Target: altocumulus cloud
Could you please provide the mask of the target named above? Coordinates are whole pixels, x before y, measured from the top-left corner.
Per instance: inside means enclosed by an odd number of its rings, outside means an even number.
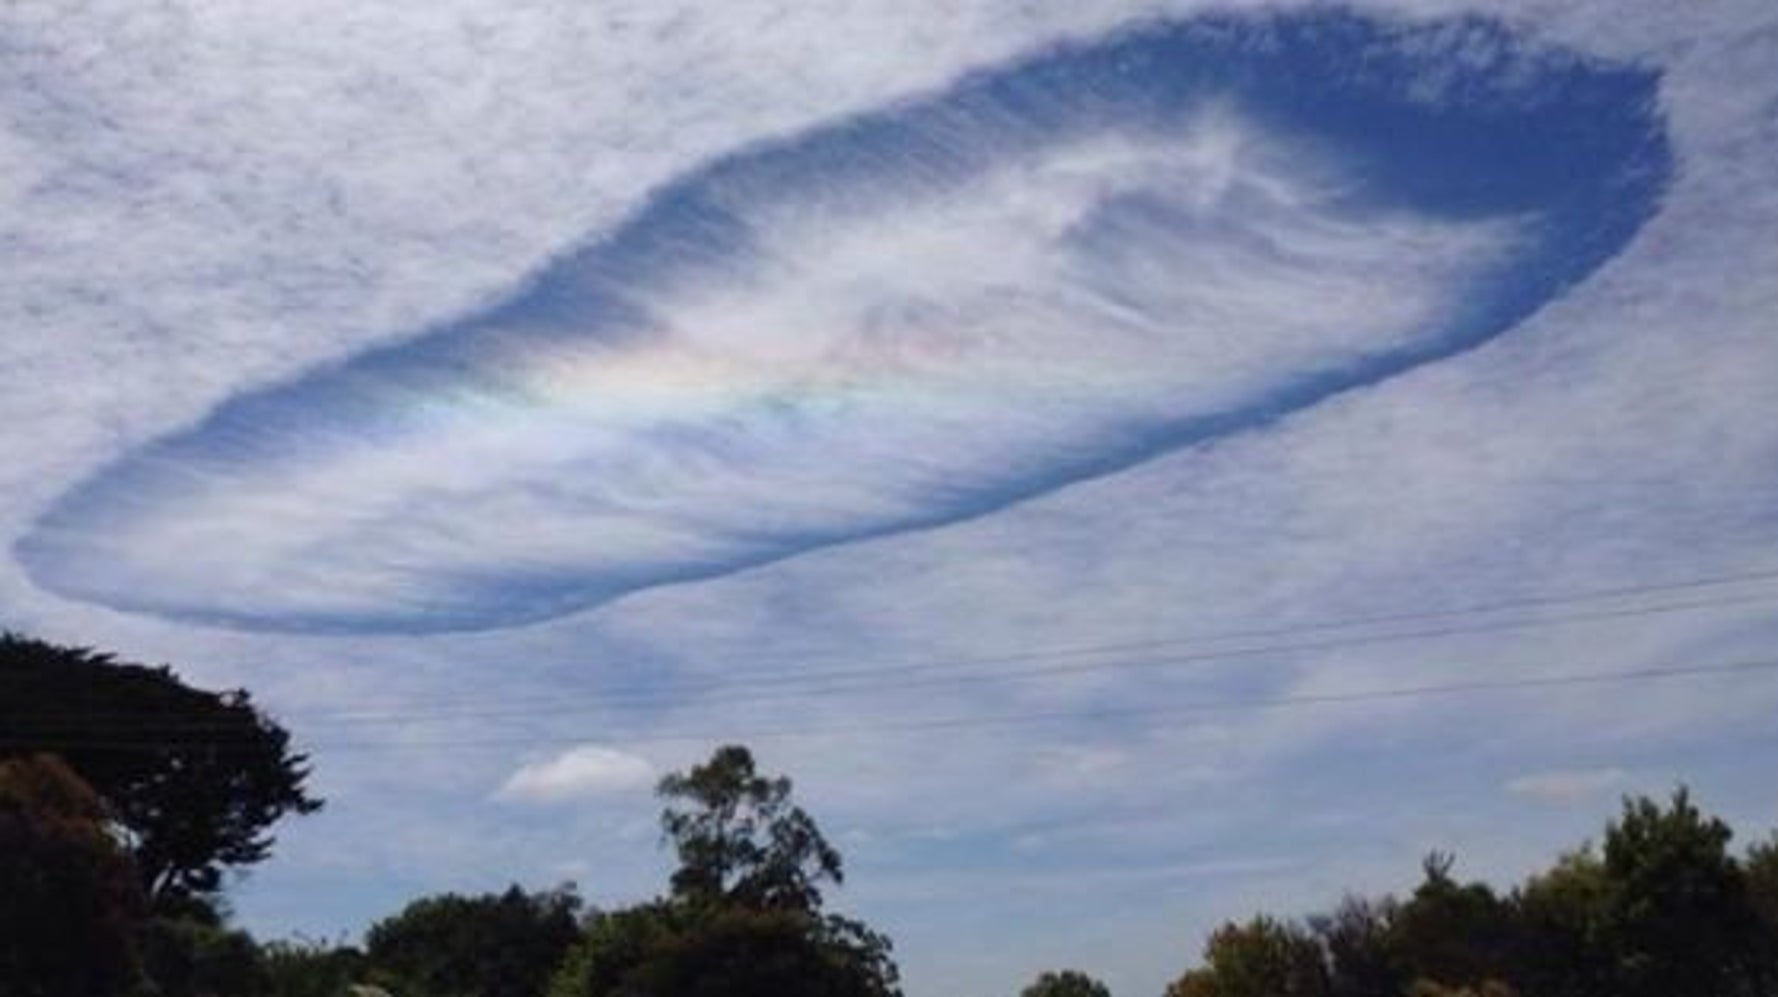
[[[651,785],[655,777],[654,768],[646,759],[614,748],[584,743],[544,760],[527,763],[511,774],[495,793],[496,798],[507,801],[531,803],[553,803],[638,790]]]
[[[1152,24],[981,71],[940,92],[718,157],[662,188],[623,225],[562,256],[502,300],[405,341],[225,404],[197,427],[129,453],[54,505],[16,549],[36,581],[53,591],[118,608],[248,628],[400,632],[478,629],[555,617],[651,587],[724,575],[816,549],[966,520],[1178,450],[1253,429],[1489,342],[1613,255],[1654,209],[1671,169],[1650,72],[1541,45],[1481,19],[1407,28],[1347,13],[1301,13]]]

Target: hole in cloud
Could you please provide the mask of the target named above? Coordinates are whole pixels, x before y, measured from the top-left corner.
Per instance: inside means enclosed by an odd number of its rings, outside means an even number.
[[[960,521],[1172,451],[1258,427],[1496,337],[1617,252],[1653,210],[1672,168],[1649,69],[1588,59],[1478,19],[1407,25],[1323,12],[1149,24],[968,76],[948,90],[720,158],[660,189],[623,226],[557,258],[499,303],[405,341],[225,404],[195,428],[126,455],[55,504],[16,547],[32,578],[52,591],[122,609],[249,628],[397,632],[485,628],[550,618],[654,586],[718,576],[826,546]]]

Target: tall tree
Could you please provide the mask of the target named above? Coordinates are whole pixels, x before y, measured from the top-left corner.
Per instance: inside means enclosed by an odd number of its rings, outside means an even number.
[[[224,868],[262,861],[272,845],[271,825],[288,813],[310,813],[322,805],[305,790],[306,757],[291,751],[287,732],[255,707],[246,691],[210,692],[186,686],[171,670],[121,662],[106,654],[0,634],[0,759],[46,752],[62,756],[107,803],[109,817],[125,832],[145,894],[157,904],[218,890]]]
[[[1733,833],[1724,821],[1701,813],[1684,787],[1676,790],[1666,807],[1646,798],[1624,801],[1622,816],[1607,827],[1602,859],[1610,890],[1608,931],[1619,971],[1614,985],[1618,997],[1718,997],[1742,993],[1752,972],[1757,942],[1757,919],[1739,863],[1727,849]]]
[[[102,801],[70,768],[51,756],[0,760],[0,994],[15,997],[115,997],[134,984],[140,971],[134,940],[141,901],[128,859],[107,833]]]
[[[843,883],[842,857],[826,840],[812,818],[789,799],[793,787],[789,778],[760,776],[748,748],[732,745],[719,748],[706,763],[663,777],[656,792],[669,803],[660,817],[664,834],[672,844],[680,862],[670,881],[674,896],[764,909],[818,911],[822,903],[820,882]]]
[[[1510,972],[1513,929],[1511,908],[1482,882],[1459,883],[1450,874],[1455,860],[1449,854],[1434,852],[1423,861],[1424,880],[1398,911],[1392,923],[1392,945],[1409,979],[1458,988],[1504,979]]]
[[[553,997],[900,997],[889,939],[855,920],[822,912],[821,883],[842,881],[841,858],[806,812],[792,802],[790,779],[760,775],[746,747],[720,747],[707,762],[661,780],[656,792],[667,802],[661,816],[663,840],[672,845],[679,860],[665,899],[596,917],[551,987]]]

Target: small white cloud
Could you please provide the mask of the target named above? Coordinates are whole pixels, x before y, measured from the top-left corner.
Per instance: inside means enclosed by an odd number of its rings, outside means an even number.
[[[654,769],[646,759],[616,749],[595,745],[579,745],[548,759],[523,765],[509,776],[495,795],[497,799],[535,803],[547,803],[628,791],[652,785],[655,777]]]
[[[1528,774],[1514,778],[1506,783],[1505,788],[1509,793],[1550,801],[1565,802],[1596,795],[1623,785],[1627,779],[1627,773],[1623,769],[1606,768],[1602,769],[1559,770]]]

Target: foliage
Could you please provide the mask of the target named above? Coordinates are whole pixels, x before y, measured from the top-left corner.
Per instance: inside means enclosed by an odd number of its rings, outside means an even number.
[[[1318,941],[1302,927],[1261,915],[1241,924],[1227,923],[1213,933],[1204,949],[1205,969],[1188,972],[1168,988],[1168,997],[1321,997],[1328,992],[1327,973]]]
[[[707,763],[663,777],[656,792],[669,802],[661,817],[664,836],[672,842],[680,863],[671,880],[673,895],[687,900],[732,904],[766,910],[816,911],[821,907],[820,881],[843,882],[841,856],[825,839],[808,813],[790,803],[791,780],[758,775],[750,750],[739,745],[719,748]]]
[[[729,997],[897,997],[895,968],[887,958],[888,942],[854,922],[805,912],[659,901],[596,917],[552,985],[549,997],[652,997],[659,994]]]
[[[1728,851],[1731,833],[1726,823],[1701,813],[1683,787],[1664,804],[1645,798],[1625,800],[1620,818],[1608,824],[1600,849],[1582,846],[1504,897],[1483,883],[1456,881],[1451,856],[1435,853],[1425,861],[1423,881],[1406,901],[1346,899],[1333,913],[1308,919],[1308,931],[1265,916],[1219,929],[1209,940],[1202,967],[1188,971],[1168,989],[1169,997],[1277,997],[1326,994],[1333,997],[1766,997],[1778,994],[1778,839],[1750,848],[1744,864]]]
[[[1587,846],[1561,856],[1551,869],[1529,879],[1513,897],[1518,927],[1519,980],[1529,994],[1561,994],[1565,997],[1615,997],[1615,968],[1610,941],[1605,935],[1607,912],[1614,890],[1604,866],[1594,849]]]
[[[503,893],[471,897],[449,894],[415,900],[397,915],[374,924],[366,936],[366,962],[373,978],[390,983],[397,993],[415,993],[438,997],[541,997],[555,969],[581,933],[578,917],[581,901],[571,886],[530,895],[515,885]]]
[[[1349,895],[1330,913],[1309,918],[1309,927],[1320,943],[1327,962],[1329,997],[1369,997],[1400,994],[1407,986],[1406,973],[1393,944],[1401,908],[1391,897],[1375,901]]]
[[[1083,972],[1073,969],[1060,971],[1047,971],[1041,974],[1030,984],[1021,991],[1020,997],[1110,997],[1110,992],[1104,984]]]
[[[741,746],[720,747],[706,763],[663,779],[656,792],[668,802],[661,816],[664,840],[672,844],[679,860],[666,898],[596,917],[552,984],[553,997],[900,997],[889,939],[857,921],[822,913],[821,881],[841,881],[841,860],[807,812],[791,803],[789,779],[758,775],[751,753]]]
[[[1756,921],[1756,958],[1753,970],[1758,979],[1757,989],[1762,993],[1778,993],[1778,831],[1749,850],[1744,864],[1749,898]]]
[[[1460,987],[1478,985],[1498,977],[1510,962],[1513,926],[1509,905],[1495,895],[1491,887],[1479,882],[1460,884],[1449,875],[1455,860],[1449,855],[1435,852],[1423,862],[1424,881],[1400,908],[1391,925],[1391,943],[1397,965],[1404,969],[1409,979]]]
[[[107,832],[101,799],[65,764],[49,755],[0,760],[0,992],[11,997],[106,997],[124,992],[138,977],[138,959],[133,937],[141,900],[128,858]]]
[[[1738,993],[1749,969],[1757,924],[1742,870],[1727,848],[1733,832],[1720,819],[1704,817],[1684,789],[1679,789],[1665,810],[1648,798],[1625,802],[1622,816],[1607,829],[1603,849],[1604,868],[1610,890],[1605,927],[1620,970],[1615,984],[1621,997],[1705,997]]]
[[[270,982],[260,950],[248,933],[229,929],[214,921],[196,917],[168,918],[154,918],[145,927],[142,946],[144,967],[156,997],[258,997],[269,994]]]
[[[166,667],[153,668],[118,662],[109,655],[0,634],[0,758],[48,752],[60,755],[106,801],[109,817],[126,832],[143,891],[157,906],[183,896],[214,893],[220,886],[223,869],[264,860],[273,842],[268,829],[286,813],[309,813],[321,805],[304,790],[306,757],[290,753],[288,733],[257,710],[244,690],[216,693],[187,687]]]
[[[365,971],[365,955],[360,949],[343,946],[333,946],[312,942],[276,941],[261,947],[268,997],[341,997]]]

